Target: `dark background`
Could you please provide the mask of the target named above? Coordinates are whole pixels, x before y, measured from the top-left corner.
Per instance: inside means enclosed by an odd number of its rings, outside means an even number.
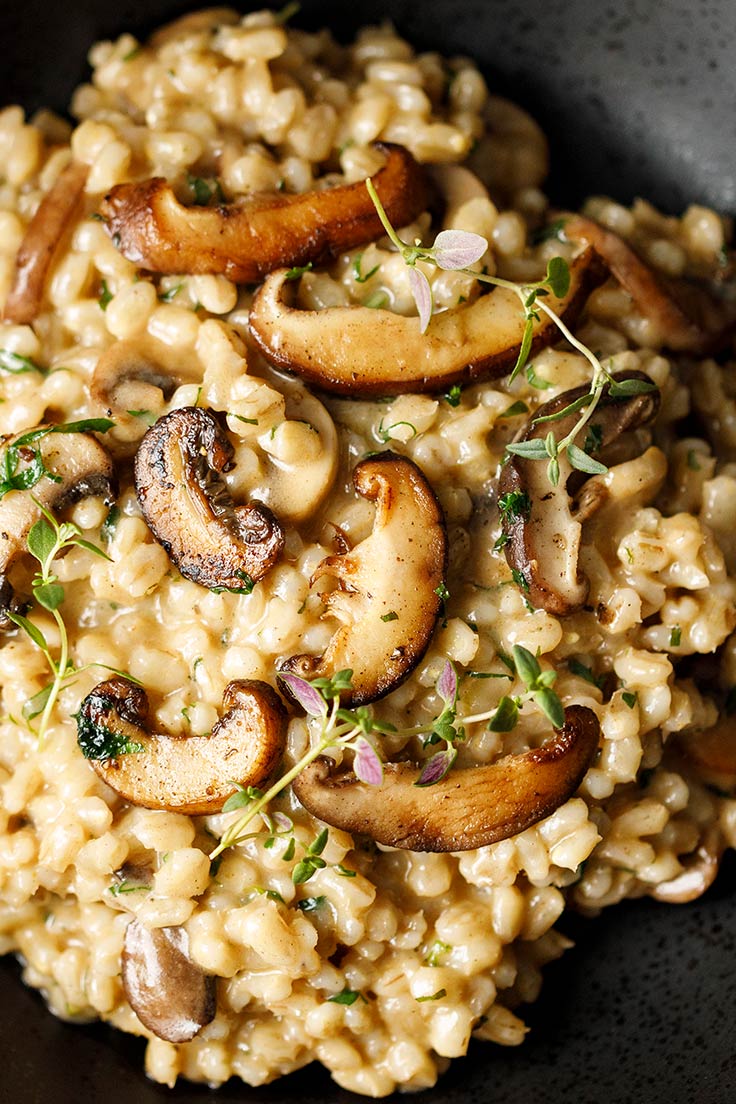
[[[401,31],[421,46],[475,56],[493,89],[531,108],[552,140],[552,198],[569,206],[593,191],[628,201],[641,194],[674,213],[693,200],[736,214],[736,3],[732,0],[652,3],[647,0],[496,0],[457,2],[430,0],[304,0],[295,25],[330,25],[343,37],[360,24],[391,16]],[[595,922],[567,916],[561,926],[577,940],[577,948],[547,969],[542,999],[527,1012],[532,1031],[521,1050],[474,1044],[469,1060],[457,1060],[435,1090],[418,1098],[429,1104],[732,1104],[736,1099],[736,865],[731,855],[714,888],[698,903],[672,907],[641,900],[611,909]],[[142,1072],[142,1043],[100,1027],[70,1027],[46,1014],[39,996],[21,987],[15,962],[0,959],[0,1104],[157,1104],[168,1099],[180,1104],[244,1101],[248,1104],[346,1104],[361,1099],[339,1090],[321,1069],[313,1067],[269,1087],[253,1090],[234,1082],[212,1095],[202,1087],[184,1086],[171,1091],[147,1082]],[[86,76],[86,50],[95,39],[128,30],[141,34],[193,6],[174,0],[48,2],[0,0],[0,102],[22,102],[29,110],[45,104],[63,110],[75,85]]]

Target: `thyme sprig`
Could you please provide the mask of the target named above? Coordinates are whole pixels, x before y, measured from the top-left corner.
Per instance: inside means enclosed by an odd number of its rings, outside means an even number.
[[[353,751],[353,771],[360,782],[377,786],[383,781],[383,763],[376,746],[376,738],[385,735],[422,738],[425,747],[445,744],[423,763],[415,785],[425,787],[435,785],[446,776],[457,758],[457,745],[466,739],[466,725],[486,722],[492,731],[508,731],[515,726],[524,703],[531,700],[557,728],[564,724],[564,710],[559,697],[552,688],[557,676],[553,670],[543,670],[535,656],[521,645],[514,645],[507,663],[525,685],[525,694],[512,698],[504,697],[494,709],[471,715],[460,715],[457,673],[452,663],[447,660],[435,685],[443,707],[432,721],[402,729],[377,719],[370,707],[345,708],[340,704],[342,693],[351,688],[352,671],[339,671],[332,677],[308,681],[291,674],[282,674],[281,678],[292,696],[304,709],[317,734],[306,753],[265,792],[249,787],[239,787],[222,809],[225,813],[246,806],[244,815],[227,828],[209,858],[214,861],[228,848],[249,839],[260,838],[266,833],[266,846],[280,836],[292,836],[283,858],[294,858],[293,822],[282,813],[268,813],[268,805],[315,759],[331,748]],[[304,856],[291,875],[299,885],[325,864],[321,854],[326,842],[326,836],[306,848]],[[248,831],[257,816],[262,825],[256,831]],[[500,718],[505,718],[504,727],[499,727]]]
[[[59,635],[58,656],[54,654],[42,631],[26,617],[13,611],[8,612],[9,619],[25,632],[44,654],[52,676],[50,682],[24,706],[24,720],[29,721],[40,714],[37,734],[40,745],[44,742],[53,709],[60,692],[83,668],[75,668],[71,661],[67,629],[60,609],[65,599],[65,591],[54,571],[55,560],[71,547],[80,547],[104,559],[109,559],[105,552],[82,537],[81,531],[75,524],[68,522],[59,523],[51,512],[35,499],[33,500],[43,516],[30,528],[26,542],[28,552],[40,565],[32,580],[33,597],[40,606],[52,615]]]
[[[564,298],[570,287],[570,268],[563,256],[554,256],[548,262],[544,279],[535,282],[517,283],[470,267],[481,259],[489,247],[488,241],[480,235],[462,230],[441,230],[431,246],[424,246],[418,238],[412,243],[403,242],[390,222],[370,177],[366,186],[387,235],[409,268],[409,282],[419,315],[421,333],[426,332],[433,313],[432,289],[426,274],[416,266],[421,261],[441,269],[461,272],[480,282],[507,289],[518,295],[524,315],[525,323],[517,359],[509,378],[511,384],[527,365],[533,342],[534,325],[542,312],[550,318],[562,335],[591,364],[592,376],[588,393],[552,416],[532,420],[534,425],[547,421],[557,421],[580,411],[580,416],[567,434],[559,441],[552,428],[545,437],[511,443],[506,448],[507,453],[535,460],[546,460],[549,483],[557,487],[560,477],[560,457],[565,455],[571,467],[589,474],[601,474],[607,471],[606,465],[593,458],[587,438],[582,448],[575,443],[593,415],[607,385],[609,395],[615,398],[655,389],[642,380],[615,381],[594,352],[575,337],[559,315],[545,301],[551,292],[558,299]],[[527,370],[527,378],[533,387],[537,378]]]

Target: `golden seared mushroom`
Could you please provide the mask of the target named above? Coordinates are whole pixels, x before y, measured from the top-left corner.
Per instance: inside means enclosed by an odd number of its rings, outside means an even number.
[[[508,540],[504,548],[508,564],[515,573],[532,605],[559,616],[571,613],[583,606],[588,594],[589,582],[579,571],[579,557],[582,523],[600,507],[605,499],[605,488],[600,481],[584,487],[579,499],[580,509],[574,514],[568,480],[585,480],[583,473],[575,472],[565,454],[559,456],[560,474],[557,486],[550,484],[546,462],[511,455],[502,468],[498,489],[503,531]],[[611,397],[607,385],[591,420],[598,430],[600,446],[595,458],[605,461],[607,452],[615,452],[617,461],[626,458],[624,435],[629,435],[632,447],[641,451],[640,443],[633,431],[648,425],[657,415],[660,397],[657,389],[620,398]],[[553,415],[589,393],[589,387],[584,386],[563,393],[539,407],[517,440],[545,439],[551,423],[535,424],[534,419]],[[553,423],[557,439],[561,440],[572,430],[580,414],[575,412]],[[645,373],[630,371],[615,376],[616,381],[636,379],[651,385]]]
[[[286,292],[291,286],[285,269],[269,275],[255,296],[249,319],[250,333],[268,361],[329,392],[364,396],[446,391],[451,385],[501,377],[511,371],[517,360],[525,326],[525,313],[515,292],[498,287],[471,303],[433,315],[427,333],[421,334],[419,317],[406,317],[390,311],[359,306],[325,308],[318,311],[297,309],[288,304]],[[544,302],[568,323],[580,312],[591,290],[602,280],[602,270],[590,248],[574,259],[570,267],[570,288],[562,300],[550,295]],[[560,339],[557,325],[543,311],[534,325],[532,353]]]
[[[185,929],[181,927],[147,928],[135,917],[126,928],[121,959],[122,984],[127,1000],[143,1025],[157,1037],[172,1043],[184,1043],[195,1037],[201,1029],[213,1020],[216,1013],[216,997],[215,978],[207,974],[188,957],[189,939]]]
[[[135,458],[135,481],[139,502],[146,521],[183,576],[205,587],[247,592],[278,560],[283,549],[284,537],[279,523],[268,508],[256,502],[235,506],[219,474],[230,469],[234,450],[214,412],[208,409],[184,406],[161,418],[144,436]]]
[[[15,276],[5,304],[4,318],[16,323],[25,324],[32,322],[39,312],[43,298],[48,272],[61,239],[81,199],[89,170],[88,166],[72,161],[59,175],[50,190],[42,200],[27,228],[17,254]]]
[[[516,835],[554,812],[575,793],[598,747],[600,729],[596,714],[589,708],[577,705],[566,708],[564,725],[546,745],[515,755],[507,755],[493,764],[450,771],[442,780],[431,786],[417,787],[419,765],[406,762],[384,764],[384,779],[380,786],[368,786],[358,781],[353,773],[330,774],[331,761],[323,757],[314,761],[292,783],[297,798],[308,811],[326,823],[354,834],[366,835],[384,845],[416,851],[446,852],[476,849]]]
[[[169,399],[184,377],[165,369],[140,341],[122,340],[116,342],[101,354],[90,381],[90,399],[102,415],[112,418],[116,423],[110,434],[116,445],[116,454],[131,455],[147,428],[146,422],[132,412],[146,412],[160,409],[162,400]]]
[[[661,883],[649,891],[649,896],[664,903],[687,903],[700,897],[713,884],[718,872],[725,845],[717,824],[707,829],[695,852],[685,860],[682,872],[667,882]]]
[[[13,593],[7,575],[15,559],[27,549],[26,541],[31,528],[42,516],[41,507],[56,512],[84,497],[100,495],[108,505],[115,500],[116,480],[111,458],[105,448],[90,433],[52,432],[52,426],[40,426],[33,430],[24,432],[6,441],[3,447],[5,463],[17,464],[17,475],[21,475],[41,460],[45,469],[57,477],[58,481],[43,476],[27,490],[9,491],[0,500],[0,628],[8,628],[7,612],[13,603]],[[29,445],[17,445],[32,434],[45,430],[50,432],[31,441]]]
[[[689,761],[695,765],[699,775],[707,783],[725,791],[730,791],[736,788],[736,715],[724,714],[712,728],[704,730],[689,730],[676,735],[677,744]]]
[[[259,194],[235,203],[206,207],[186,207],[179,203],[170,185],[161,177],[141,182],[117,185],[104,199],[101,211],[113,240],[126,258],[148,270],[161,273],[222,274],[237,283],[256,283],[275,268],[321,263],[345,251],[380,237],[384,230],[363,181],[299,194]],[[373,176],[373,183],[393,225],[401,226],[413,220],[427,206],[423,171],[408,151],[399,146],[379,143],[376,148],[386,153],[386,164]]]
[[[221,25],[236,25],[242,16],[232,8],[224,7],[212,7],[197,10],[188,13],[159,28],[149,39],[149,44],[152,48],[157,49],[176,39],[186,35],[197,34],[201,32],[214,31]]]
[[[705,353],[718,345],[725,330],[734,323],[734,313],[705,294],[702,284],[698,287],[685,281],[667,281],[653,272],[627,243],[617,235],[589,218],[578,214],[565,217],[563,233],[568,240],[593,247],[615,278],[629,294],[640,312],[656,326],[661,345],[676,352]]]
[[[329,576],[336,579],[339,587],[322,597],[328,613],[341,623],[323,656],[295,655],[280,664],[280,671],[308,679],[331,676],[341,670],[352,669],[352,690],[344,695],[344,703],[356,706],[381,698],[403,682],[423,656],[433,634],[441,603],[439,595],[446,575],[447,537],[442,510],[425,476],[413,462],[388,451],[357,464],[352,477],[356,492],[377,505],[372,533],[349,551],[322,560],[310,581]]]
[[[281,700],[268,684],[254,680],[234,680],[227,685],[223,699],[224,714],[208,735],[178,736],[151,732],[148,727],[148,697],[143,689],[120,675],[98,684],[82,702],[77,717],[79,747],[98,775],[130,805],[195,815],[219,813],[227,800],[240,786],[260,786],[277,766],[285,745],[287,718]]]

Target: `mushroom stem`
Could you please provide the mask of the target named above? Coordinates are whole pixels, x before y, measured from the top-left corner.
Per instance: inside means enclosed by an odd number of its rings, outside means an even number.
[[[589,218],[578,214],[565,217],[563,234],[571,241],[590,246],[594,249],[614,277],[629,294],[638,308],[656,327],[661,345],[674,351],[704,354],[718,344],[723,336],[733,324],[733,313],[711,317],[716,306],[710,302],[711,311],[705,312],[707,325],[702,325],[691,316],[687,303],[682,307],[678,299],[686,297],[688,290],[684,281],[672,285],[677,298],[673,295],[664,279],[657,276],[621,237]],[[698,304],[690,288],[693,314],[697,314]]]
[[[560,476],[556,486],[549,482],[545,463],[512,454],[502,468],[498,491],[500,503],[517,503],[502,509],[502,529],[508,540],[504,548],[508,564],[523,582],[525,593],[532,605],[559,616],[574,612],[584,604],[588,593],[588,581],[579,571],[579,552],[582,529],[580,516],[574,516],[568,486],[573,469],[564,451],[559,454]],[[609,383],[603,389],[595,410],[594,423],[599,430],[600,446],[595,458],[605,459],[606,451],[620,445],[621,438],[653,421],[659,407],[659,392],[655,389],[621,398],[612,397]],[[516,440],[544,439],[549,429],[550,419],[591,392],[584,386],[563,393],[539,407]],[[575,411],[554,422],[559,441],[576,428],[579,414]],[[584,514],[586,518],[602,505],[606,492],[601,488],[600,494],[586,497]],[[652,383],[644,373],[631,371],[619,374],[615,381],[635,379],[648,384]],[[585,476],[575,472],[582,482]]]
[[[163,273],[223,274],[237,283],[256,283],[275,268],[321,263],[338,254],[379,237],[383,228],[363,182],[293,195],[256,195],[240,203],[221,204],[216,207],[183,207],[164,178],[154,178],[143,182],[119,184],[105,197],[101,209],[108,231],[125,257],[151,271]],[[383,204],[395,225],[406,225],[426,207],[426,191],[422,169],[408,151],[399,146],[379,142],[376,147],[386,154],[386,163],[373,179]]]
[[[62,236],[82,196],[89,169],[86,165],[72,161],[61,173],[42,201],[27,228],[17,254],[15,277],[5,304],[4,318],[20,325],[32,322],[40,310],[47,274]]]
[[[391,763],[384,766],[384,782],[379,786],[367,786],[358,781],[353,773],[331,774],[331,760],[319,758],[292,782],[297,800],[311,813],[328,824],[355,834],[363,834],[384,845],[421,852],[443,852],[473,850],[513,836],[548,816],[572,796],[580,784],[598,746],[600,726],[593,710],[576,704],[565,709],[565,724],[546,745],[517,755],[506,756],[493,764],[452,771],[433,786],[417,787],[418,765],[411,763]]]

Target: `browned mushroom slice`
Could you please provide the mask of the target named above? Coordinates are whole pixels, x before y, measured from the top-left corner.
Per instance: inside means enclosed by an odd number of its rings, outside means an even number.
[[[357,465],[352,477],[357,492],[377,505],[372,533],[350,551],[324,559],[313,575],[312,582],[326,575],[336,578],[339,588],[322,597],[329,614],[342,622],[323,656],[296,655],[285,661],[279,669],[305,678],[328,677],[343,669],[352,669],[352,691],[345,695],[344,701],[354,706],[376,700],[394,689],[409,675],[424,654],[433,633],[440,606],[439,591],[445,579],[448,540],[442,511],[433,491],[420,469],[412,462],[388,451]]]
[[[254,283],[279,266],[298,266],[326,261],[332,256],[379,237],[384,230],[363,181],[294,195],[258,195],[241,202],[211,207],[183,207],[164,178],[154,178],[143,182],[116,186],[100,207],[109,231],[124,256],[151,271],[163,273],[221,273],[237,283]],[[392,223],[401,226],[413,220],[427,205],[423,171],[408,151],[396,145],[378,144],[386,154],[386,163],[372,180]]]
[[[714,726],[706,730],[692,730],[676,734],[677,743],[689,761],[695,765],[699,774],[706,782],[724,790],[730,790],[736,787],[736,715],[723,715]]]
[[[79,746],[99,776],[131,805],[198,815],[220,812],[225,802],[236,790],[235,784],[258,786],[273,772],[283,753],[286,731],[286,714],[280,699],[273,689],[261,681],[235,680],[226,685],[223,701],[224,714],[209,735],[177,736],[150,732],[147,726],[149,707],[145,690],[122,677],[115,677],[97,685],[82,702],[77,718]]]
[[[565,724],[546,745],[515,755],[506,756],[493,764],[452,771],[436,784],[422,789],[416,785],[419,766],[403,762],[384,765],[384,781],[379,787],[364,785],[351,773],[330,775],[330,759],[319,758],[295,779],[292,786],[299,801],[311,813],[328,824],[356,834],[365,834],[380,844],[417,851],[449,852],[475,849],[514,836],[551,814],[575,793],[598,746],[600,730],[596,714],[588,707],[572,706],[565,709]]]
[[[686,903],[697,899],[711,886],[717,875],[725,846],[718,826],[714,825],[706,831],[696,851],[685,859],[683,871],[667,882],[661,883],[649,891],[649,896],[666,903]]]
[[[500,287],[469,304],[434,315],[426,333],[422,335],[418,317],[406,317],[384,310],[357,306],[328,308],[320,311],[298,310],[287,304],[285,296],[288,286],[286,270],[270,275],[256,294],[249,320],[250,332],[267,360],[294,373],[325,391],[369,396],[445,390],[454,384],[501,377],[511,371],[517,359],[525,325],[524,311],[516,292]],[[570,288],[562,300],[550,295],[544,302],[570,324],[582,307],[592,289],[602,279],[602,272],[592,250],[585,250],[570,264]],[[543,311],[534,325],[532,353],[559,339],[559,329]]]
[[[143,1025],[157,1037],[173,1043],[184,1043],[195,1037],[201,1029],[213,1020],[216,1013],[215,977],[207,974],[188,957],[188,935],[183,927],[147,928],[134,917],[126,928],[121,959],[122,984],[127,1000]]]
[[[13,322],[25,324],[34,320],[41,307],[48,271],[61,238],[81,199],[88,172],[88,166],[72,161],[61,173],[42,201],[26,230],[17,255],[15,277],[5,304],[4,317]]]
[[[224,7],[211,7],[190,12],[159,28],[149,39],[149,44],[153,49],[158,49],[177,38],[206,31],[212,31],[222,25],[233,25],[239,22],[241,15],[232,8]]]
[[[32,447],[21,446],[18,450],[19,474],[36,463],[36,450],[40,455],[44,468],[56,477],[58,482],[44,476],[27,491],[8,492],[0,501],[0,628],[8,628],[7,611],[12,605],[14,593],[6,576],[17,556],[26,550],[26,539],[32,527],[42,516],[41,506],[55,513],[83,497],[101,495],[109,505],[115,500],[116,482],[112,461],[106,450],[90,433],[49,433],[32,441]],[[16,443],[28,437],[29,430],[5,442],[3,450],[6,456]],[[38,426],[37,431],[53,428],[49,426]]]
[[[502,469],[499,485],[499,499],[511,494],[513,504],[502,510],[502,527],[508,541],[505,547],[507,562],[517,576],[530,602],[536,607],[557,615],[569,614],[583,605],[588,595],[588,580],[580,574],[578,564],[582,517],[588,518],[603,502],[602,495],[581,496],[581,513],[573,515],[568,483],[574,471],[565,455],[559,455],[560,475],[557,487],[550,483],[545,462],[511,455]],[[653,421],[659,407],[659,391],[653,390],[620,398],[612,398],[607,385],[591,420],[598,428],[601,445],[596,457],[606,461],[606,450],[620,449],[622,436]],[[520,435],[520,440],[544,439],[550,428],[548,421],[535,424],[534,419],[556,414],[588,393],[588,387],[584,386],[563,393],[540,407]],[[575,425],[580,413],[575,412],[554,423],[555,434],[560,441]],[[617,380],[635,379],[652,384],[646,374],[631,371],[616,375]],[[576,479],[585,479],[582,473],[574,472]],[[639,446],[632,434],[634,448]]]
[[[639,311],[657,326],[660,344],[674,351],[704,353],[718,342],[721,331],[732,322],[733,318],[715,312],[715,302],[710,300],[710,310],[695,287],[688,287],[685,282],[669,283],[655,274],[623,239],[594,221],[581,215],[573,215],[565,218],[564,233],[569,240],[592,246],[618,281],[631,296]]]
[[[206,587],[245,592],[275,564],[283,551],[284,537],[278,521],[266,507],[256,502],[235,506],[219,476],[231,466],[233,449],[213,410],[185,406],[160,419],[144,436],[135,458],[135,482],[141,509],[152,532],[185,577]]]
[[[168,399],[182,380],[181,375],[167,371],[139,342],[125,340],[116,342],[100,356],[90,382],[90,398],[101,413],[115,421],[112,433],[118,455],[130,455],[147,428],[144,422],[132,412],[143,412],[160,407],[162,398]]]

